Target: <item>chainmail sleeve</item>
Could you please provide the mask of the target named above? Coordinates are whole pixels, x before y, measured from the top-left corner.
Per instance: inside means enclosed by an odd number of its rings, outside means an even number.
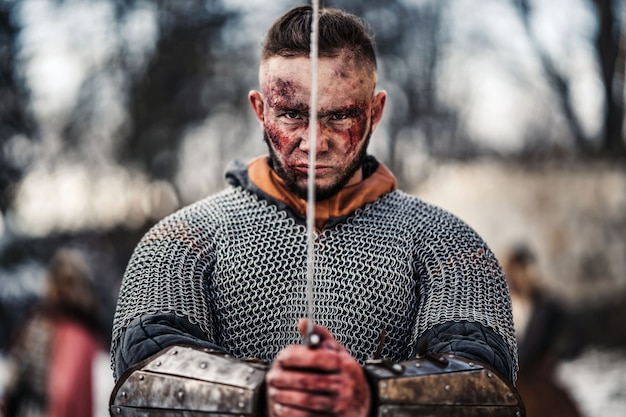
[[[416,254],[414,267],[420,277],[419,284],[419,308],[415,329],[414,342],[427,331],[447,323],[478,323],[499,335],[507,346],[513,362],[510,374],[514,377],[518,369],[516,340],[514,336],[510,297],[504,273],[495,256],[483,240],[466,224],[453,215],[440,208],[421,202],[429,220],[417,235],[415,244]],[[419,350],[421,346],[414,346]]]
[[[142,239],[135,249],[125,272],[121,287],[114,319],[111,351],[116,351],[122,333],[133,320],[144,315],[170,313],[186,319],[191,323],[199,326],[206,335],[207,341],[213,343],[215,339],[212,311],[207,293],[207,280],[215,260],[210,231],[206,229],[206,219],[218,214],[206,212],[200,204],[196,204],[164,219],[151,229]]]

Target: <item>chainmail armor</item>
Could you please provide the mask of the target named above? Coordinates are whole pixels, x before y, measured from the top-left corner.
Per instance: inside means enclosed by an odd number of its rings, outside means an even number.
[[[517,357],[508,289],[500,265],[482,239],[464,223],[449,213],[401,191],[394,191],[358,210],[338,226],[325,230],[316,239],[315,321],[328,328],[360,363],[372,357],[378,346],[381,330],[385,327],[386,337],[382,356],[394,360],[406,360],[416,355],[418,338],[432,326],[452,321],[477,322],[495,331],[508,345],[517,368]],[[171,312],[197,324],[206,334],[206,338],[239,358],[252,357],[271,361],[284,346],[301,341],[296,325],[298,319],[306,316],[306,229],[282,210],[240,187],[233,187],[193,204],[164,219],[149,231],[137,247],[125,273],[114,321],[112,349],[116,349],[122,331],[133,319],[145,314]]]

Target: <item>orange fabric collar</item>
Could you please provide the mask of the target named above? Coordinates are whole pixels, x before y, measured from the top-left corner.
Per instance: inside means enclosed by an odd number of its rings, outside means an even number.
[[[396,179],[389,169],[380,162],[375,172],[361,182],[344,188],[336,195],[329,199],[322,201],[317,201],[315,207],[315,225],[318,230],[323,230],[329,219],[346,216],[357,209],[375,201],[380,197],[396,188]],[[261,156],[251,161],[248,166],[248,177],[257,187],[270,196],[288,205],[302,215],[306,217],[306,201],[293,195],[287,189],[283,181],[269,165],[267,156]]]

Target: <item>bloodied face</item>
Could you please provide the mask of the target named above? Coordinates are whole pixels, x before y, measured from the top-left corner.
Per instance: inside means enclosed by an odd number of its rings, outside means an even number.
[[[317,126],[315,178],[316,199],[321,200],[334,196],[344,186],[356,183],[362,179],[361,166],[366,154],[369,137],[381,119],[386,97],[384,91],[374,95],[377,74],[358,64],[347,51],[331,58],[320,58],[318,64],[318,122]],[[249,94],[250,102],[262,126],[274,169],[285,182],[291,191],[302,198],[306,198],[310,145],[309,140],[310,70],[310,60],[306,57],[272,57],[262,62],[260,72],[261,92],[254,91]]]

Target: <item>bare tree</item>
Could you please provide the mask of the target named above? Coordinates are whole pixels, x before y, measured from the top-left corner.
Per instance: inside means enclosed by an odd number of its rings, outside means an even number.
[[[238,51],[220,50],[219,44],[223,43],[226,26],[237,18],[237,14],[227,9],[221,1],[206,2],[198,0],[182,2],[154,1],[158,29],[154,50],[148,56],[140,71],[132,71],[127,64],[126,51],[122,47],[100,71],[121,73],[127,81],[124,95],[126,111],[126,123],[119,129],[114,157],[123,164],[138,167],[151,177],[172,181],[177,171],[179,145],[189,127],[201,122],[217,110],[240,108],[245,102],[246,94],[245,87],[231,70],[240,57],[239,64],[244,60]],[[84,84],[79,98],[67,122],[63,132],[65,142],[71,147],[82,139],[89,130],[94,118],[93,110],[99,93],[97,80],[100,74],[93,74]],[[133,0],[116,3],[118,21],[122,21],[135,5]]]
[[[601,77],[604,88],[605,99],[604,144],[603,149],[605,153],[622,156],[626,155],[626,145],[624,141],[624,98],[626,82],[625,74],[626,56],[626,22],[621,25],[617,10],[618,0],[590,0],[595,7],[599,22],[599,27],[595,42],[596,52],[601,71]],[[622,3],[622,12],[626,17],[626,8]]]
[[[13,185],[19,180],[28,162],[27,156],[16,145],[15,141],[18,136],[28,140],[35,129],[32,116],[29,110],[29,94],[22,78],[18,76],[17,53],[16,43],[20,30],[19,26],[15,22],[15,3],[7,0],[0,0],[0,211],[4,212],[11,203]]]
[[[597,15],[597,32],[594,44],[604,95],[604,116],[603,127],[599,144],[595,145],[592,137],[585,133],[580,120],[574,110],[571,91],[571,81],[569,75],[559,70],[554,60],[543,46],[532,29],[531,20],[533,12],[533,7],[530,0],[514,0],[532,45],[541,63],[546,77],[558,98],[561,110],[569,126],[577,149],[587,155],[599,155],[620,158],[626,156],[626,145],[624,141],[624,88],[626,53],[626,34],[617,14],[620,0],[587,0]]]

